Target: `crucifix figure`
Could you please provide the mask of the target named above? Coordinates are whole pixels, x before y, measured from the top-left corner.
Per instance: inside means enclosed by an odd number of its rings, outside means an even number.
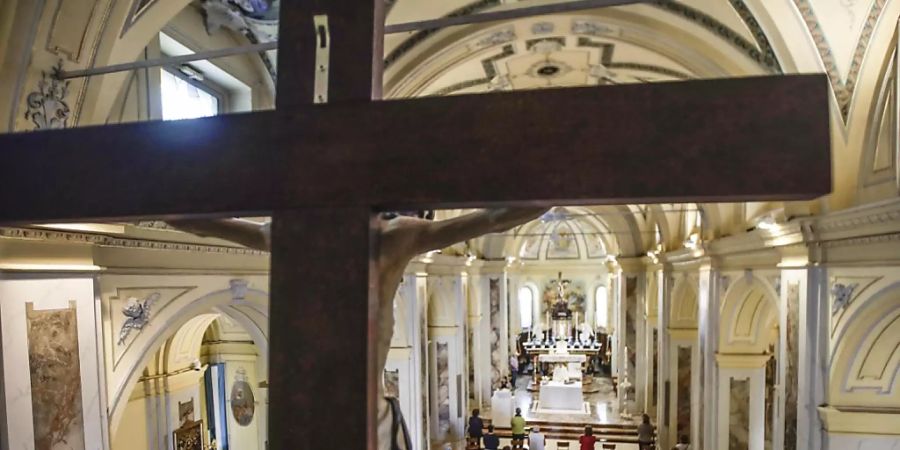
[[[435,222],[418,217],[401,214],[392,217],[385,215],[379,218],[377,228],[379,251],[377,267],[378,284],[376,370],[379,377],[377,422],[378,448],[384,450],[413,450],[396,400],[385,398],[380,378],[384,371],[393,334],[394,322],[393,301],[407,264],[416,256],[431,250],[436,250],[489,233],[501,232],[539,217],[545,212],[546,208],[520,208],[516,209],[492,209],[467,214],[459,217]],[[264,251],[271,251],[270,223],[262,224],[241,219],[197,220],[188,219],[169,221],[173,227],[205,237],[217,237]],[[302,308],[302,302],[298,302],[297,309]]]
[[[831,177],[828,82],[823,75],[799,75],[543,90],[382,101],[384,0],[299,0],[281,3],[276,110],[172,122],[151,122],[0,135],[0,223],[31,223],[142,218],[177,219],[271,215],[269,449],[278,450],[309,448],[375,450],[383,403],[378,392],[379,342],[387,337],[378,328],[390,322],[378,320],[379,302],[393,295],[406,260],[427,247],[441,247],[444,240],[401,241],[419,233],[393,233],[389,221],[378,221],[376,211],[527,206],[507,224],[525,221],[549,205],[806,200],[830,193]],[[486,225],[446,239],[450,242],[496,229]],[[404,256],[386,257],[389,248],[406,246]],[[348,331],[338,339],[327,337],[338,326]],[[298,313],[296,298],[302,291],[304,309]],[[251,246],[266,245],[258,234]],[[451,226],[437,223],[422,230]]]

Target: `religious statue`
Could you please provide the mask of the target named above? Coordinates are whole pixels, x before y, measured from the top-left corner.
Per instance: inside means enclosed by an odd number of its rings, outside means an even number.
[[[552,314],[554,318],[571,318],[572,312],[569,307],[565,289],[568,282],[563,280],[560,271],[556,286],[557,294],[555,303],[553,305],[553,310]]]
[[[384,214],[378,222],[379,244],[378,272],[379,286],[376,353],[377,373],[383,374],[394,329],[393,300],[407,265],[415,256],[489,233],[501,232],[539,217],[547,210],[542,208],[486,209],[443,221],[433,221],[425,219],[429,213],[419,212],[415,217],[398,213]],[[206,237],[217,237],[260,250],[270,251],[270,223],[263,224],[241,219],[186,219],[168,222],[175,228]],[[378,383],[377,433],[379,450],[411,450],[412,446],[396,399],[385,398],[383,383]]]

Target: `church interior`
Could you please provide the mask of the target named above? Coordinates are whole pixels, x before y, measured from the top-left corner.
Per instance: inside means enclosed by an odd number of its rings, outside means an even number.
[[[898,0],[651,0],[385,34],[383,93],[386,100],[581,86],[598,86],[805,73],[824,73],[828,80],[833,186],[831,194],[809,201],[556,205],[531,221],[421,254],[408,263],[393,301],[393,332],[380,380],[384,394],[399,404],[413,449],[481,449],[467,440],[469,417],[476,408],[506,446],[512,444],[511,418],[516,410],[546,437],[546,449],[575,449],[586,425],[592,425],[598,448],[639,449],[638,426],[646,413],[653,427],[653,448],[669,450],[685,438],[695,450],[900,450],[900,101],[898,97]],[[269,448],[269,252],[248,245],[188,232],[165,221],[151,219],[79,223],[0,223],[0,450],[264,450]],[[0,131],[10,133],[160,120],[179,120],[275,108],[279,0],[0,0]],[[576,2],[569,0],[385,0],[387,26]],[[546,169],[564,179],[572,164],[561,147]],[[454,220],[473,211],[439,208],[430,221]],[[264,227],[270,217],[245,217],[246,222]],[[691,178],[692,173],[658,173],[657,177]],[[304,314],[303,292],[296,297],[297,314]]]

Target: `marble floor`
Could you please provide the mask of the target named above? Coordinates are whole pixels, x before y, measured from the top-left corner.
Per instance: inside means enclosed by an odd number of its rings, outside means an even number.
[[[576,441],[566,441],[562,440],[548,439],[546,445],[545,450],[557,450],[560,443],[569,443],[569,450],[579,450],[579,443]],[[450,444],[450,448],[445,445],[436,447],[433,446],[431,450],[465,450],[465,442],[461,441]],[[616,450],[640,450],[637,444],[616,444]],[[500,438],[500,448],[511,444],[509,439]],[[599,443],[595,448],[596,450],[600,450]]]
[[[608,424],[634,423],[634,422],[622,419],[617,412],[617,399],[614,393],[611,380],[607,378],[595,378],[594,383],[598,384],[598,392],[584,395],[585,401],[590,404],[591,415],[577,414],[544,414],[533,412],[531,406],[538,396],[538,392],[530,392],[527,388],[531,380],[531,376],[520,376],[517,380],[513,400],[516,406],[521,409],[526,420],[543,420],[564,423],[593,424],[597,425]],[[490,410],[483,412],[484,416],[490,418]]]
[[[558,424],[598,425],[611,424],[632,424],[636,422],[622,419],[617,412],[617,399],[614,393],[611,380],[607,378],[597,378],[593,380],[597,385],[597,392],[584,395],[585,401],[590,404],[590,414],[545,414],[532,411],[532,403],[540,398],[538,392],[529,392],[527,388],[531,381],[531,376],[520,376],[517,380],[513,399],[516,406],[522,409],[526,421],[536,420],[552,422]],[[579,448],[578,442],[573,440],[567,440],[548,438],[545,450],[557,450],[558,444],[567,442],[570,450],[575,450]],[[465,450],[465,441],[460,441],[447,444],[433,444],[430,450]],[[616,444],[616,450],[638,450],[638,446],[634,444]],[[482,417],[487,419],[491,418],[491,410],[482,408]],[[509,439],[501,438],[501,448],[506,445],[510,445]],[[600,448],[599,444],[596,449]]]

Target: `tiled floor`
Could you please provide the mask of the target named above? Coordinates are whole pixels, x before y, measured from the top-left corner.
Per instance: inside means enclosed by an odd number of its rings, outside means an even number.
[[[595,378],[593,382],[599,384],[599,392],[585,395],[585,401],[591,405],[591,412],[590,416],[579,414],[543,414],[531,412],[531,405],[539,393],[527,391],[527,387],[531,380],[531,376],[521,376],[517,381],[516,390],[514,394],[514,403],[521,409],[526,420],[544,420],[562,423],[597,424],[609,424],[630,423],[619,416],[617,409],[617,400],[614,394],[611,382],[608,378]],[[485,417],[490,417],[490,411],[485,411]]]
[[[531,411],[532,402],[538,397],[538,393],[528,391],[527,387],[531,381],[531,376],[520,376],[517,380],[514,396],[514,402],[522,411],[526,421],[533,420],[549,421],[559,423],[596,424],[594,425],[609,424],[634,423],[621,418],[617,411],[617,400],[610,380],[606,378],[598,378],[593,381],[599,384],[599,391],[595,393],[585,394],[585,401],[590,403],[591,409],[591,415],[547,414],[536,413]],[[559,442],[569,442],[569,450],[578,450],[579,446],[577,441],[564,441],[552,439],[548,439],[546,450],[557,450]],[[439,446],[432,446],[432,450],[465,450],[465,440],[452,443],[449,447]],[[616,450],[638,450],[638,446],[630,444],[617,444]],[[490,410],[482,410],[482,417],[491,418]],[[501,446],[510,445],[509,440],[501,438]],[[599,445],[595,448],[599,450]]]
[[[548,438],[545,450],[558,450],[558,444],[562,442],[569,442],[569,450],[579,450],[579,443],[575,441],[564,441],[549,439]],[[430,449],[432,450],[465,450],[465,441],[453,443],[449,448],[442,448],[440,447]],[[617,444],[616,450],[639,450],[638,446],[633,444]],[[500,447],[502,450],[503,446],[510,445],[510,439],[500,439]],[[600,450],[599,443],[595,448],[596,450]]]

